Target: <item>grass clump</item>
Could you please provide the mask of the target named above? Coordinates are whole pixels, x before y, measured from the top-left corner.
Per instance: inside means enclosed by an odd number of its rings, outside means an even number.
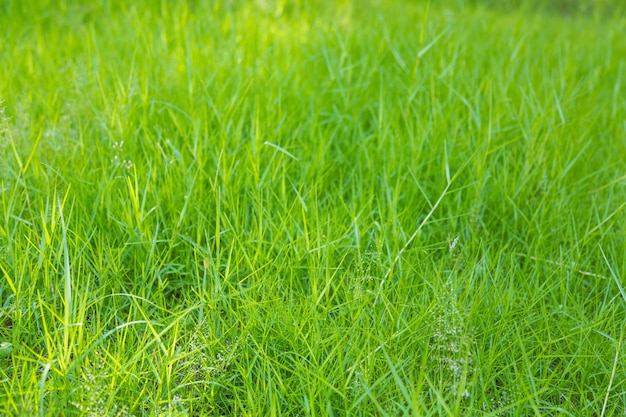
[[[214,415],[621,415],[626,413],[624,353],[626,242],[624,190],[626,165],[625,14],[619,2],[589,0],[567,3],[460,1],[425,2],[393,1],[169,1],[20,2],[9,0],[0,4],[0,145],[0,415],[197,416]]]

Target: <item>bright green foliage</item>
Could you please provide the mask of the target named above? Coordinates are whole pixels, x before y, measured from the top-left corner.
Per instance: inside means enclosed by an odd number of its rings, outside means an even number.
[[[582,415],[615,416],[626,413],[626,364],[623,360],[626,310],[626,17],[621,0],[522,1],[280,0],[234,1],[0,0],[0,287],[0,341],[13,351],[0,354],[0,414],[23,416],[397,415]]]

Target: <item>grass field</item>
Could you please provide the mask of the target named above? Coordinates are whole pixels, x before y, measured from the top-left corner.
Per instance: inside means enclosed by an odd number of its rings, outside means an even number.
[[[162,0],[36,1],[0,0],[0,359],[0,416],[209,416],[216,415],[369,416],[624,416],[626,411],[626,16],[620,0],[487,1],[314,0],[202,1]]]

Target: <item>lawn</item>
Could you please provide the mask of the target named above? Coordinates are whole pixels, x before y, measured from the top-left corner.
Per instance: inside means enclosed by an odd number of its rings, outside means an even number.
[[[439,1],[365,0],[137,0],[0,0],[0,416],[266,416],[615,416],[626,415],[626,7],[620,0],[443,0]]]

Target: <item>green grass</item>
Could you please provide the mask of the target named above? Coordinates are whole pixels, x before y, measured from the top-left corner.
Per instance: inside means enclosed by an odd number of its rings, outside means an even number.
[[[626,15],[620,1],[357,1],[50,1],[0,1],[0,270],[0,415],[33,416],[381,415],[452,416],[617,416],[626,414],[626,202]]]

